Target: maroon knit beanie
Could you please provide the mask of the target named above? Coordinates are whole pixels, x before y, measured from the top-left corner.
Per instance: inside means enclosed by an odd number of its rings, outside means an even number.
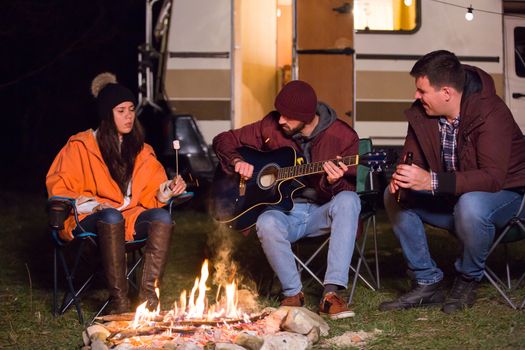
[[[306,82],[299,80],[295,80],[286,84],[277,95],[274,104],[277,111],[282,115],[288,118],[298,120],[307,123],[311,122],[315,115],[317,104],[317,97],[313,88]]]

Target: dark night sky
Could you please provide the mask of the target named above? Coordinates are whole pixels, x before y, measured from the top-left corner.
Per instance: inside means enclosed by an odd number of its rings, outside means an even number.
[[[137,91],[137,46],[144,41],[144,14],[145,0],[15,0],[0,0],[0,75],[1,129],[2,169],[0,179],[0,190],[22,188],[29,191],[45,193],[45,175],[55,155],[73,133],[98,125],[94,109],[94,100],[90,94],[90,82],[95,75],[104,71],[110,71],[116,74],[120,82]]]

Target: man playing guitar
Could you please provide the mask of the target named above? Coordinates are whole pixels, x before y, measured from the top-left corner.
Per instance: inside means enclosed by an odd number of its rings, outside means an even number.
[[[349,270],[355,242],[360,210],[360,199],[355,192],[356,176],[356,167],[348,166],[342,161],[327,161],[321,164],[323,171],[301,178],[303,185],[292,192],[294,204],[290,211],[276,205],[268,206],[256,219],[256,230],[266,256],[282,285],[284,297],[281,306],[303,306],[304,300],[300,276],[297,270],[291,248],[292,243],[302,238],[330,234],[323,296],[320,303],[320,314],[335,319],[351,317],[355,314],[335,291],[347,288]],[[316,94],[312,87],[305,82],[297,80],[284,85],[275,100],[276,111],[271,112],[261,120],[238,129],[223,132],[214,138],[213,146],[225,174],[239,174],[241,183],[259,175],[254,173],[254,165],[242,156],[240,148],[249,147],[259,151],[272,151],[284,147],[290,147],[302,156],[307,164],[328,159],[339,159],[358,154],[359,139],[357,133],[349,126],[338,119],[334,110],[322,102],[318,102]]]

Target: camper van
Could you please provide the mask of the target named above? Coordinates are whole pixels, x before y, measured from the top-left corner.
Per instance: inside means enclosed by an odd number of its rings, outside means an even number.
[[[163,90],[170,108],[177,114],[193,116],[208,145],[217,133],[258,120],[273,108],[273,99],[282,85],[292,79],[306,80],[316,89],[319,98],[335,108],[340,119],[353,126],[361,137],[371,137],[375,146],[398,146],[402,144],[407,128],[403,112],[414,101],[414,81],[409,75],[410,68],[421,55],[437,49],[445,49],[455,52],[463,63],[478,66],[490,73],[494,79],[498,93],[511,109],[521,128],[525,132],[525,1],[491,0],[250,0],[171,0],[164,8],[168,22],[165,58],[163,65]]]

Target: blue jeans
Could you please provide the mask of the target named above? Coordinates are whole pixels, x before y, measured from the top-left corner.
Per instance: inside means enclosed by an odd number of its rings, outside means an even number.
[[[430,254],[424,227],[424,223],[448,230],[456,235],[462,244],[462,253],[455,262],[455,268],[458,273],[479,281],[483,278],[485,262],[497,230],[502,228],[518,210],[522,197],[516,192],[504,190],[495,193],[487,192],[468,192],[456,198],[440,196],[434,196],[428,191],[407,191],[407,200],[400,205],[386,188],[384,196],[385,208],[395,234],[399,240],[409,269],[419,284],[433,284],[443,279],[443,272],[436,265]]]
[[[334,284],[346,288],[348,283],[348,275],[355,242],[359,215],[361,207],[360,199],[355,192],[343,191],[334,196],[332,200],[321,206],[309,203],[296,203],[290,212],[284,212],[277,210],[268,210],[259,216],[256,225],[257,233],[268,261],[280,280],[284,296],[292,296],[301,292],[302,286],[291,248],[291,244],[302,238],[324,235],[331,233],[328,250],[327,267],[324,284]]]
[[[150,223],[154,221],[159,221],[169,225],[172,221],[170,213],[166,210],[161,208],[155,208],[153,209],[149,209],[144,211],[138,216],[134,226],[135,230],[134,240],[142,240],[147,238],[149,229]],[[97,222],[100,221],[110,224],[115,224],[124,220],[123,216],[118,210],[111,208],[107,208],[89,215],[80,222],[81,228],[77,226],[73,231],[73,235],[76,235],[82,232],[82,228],[87,232],[97,233]]]

